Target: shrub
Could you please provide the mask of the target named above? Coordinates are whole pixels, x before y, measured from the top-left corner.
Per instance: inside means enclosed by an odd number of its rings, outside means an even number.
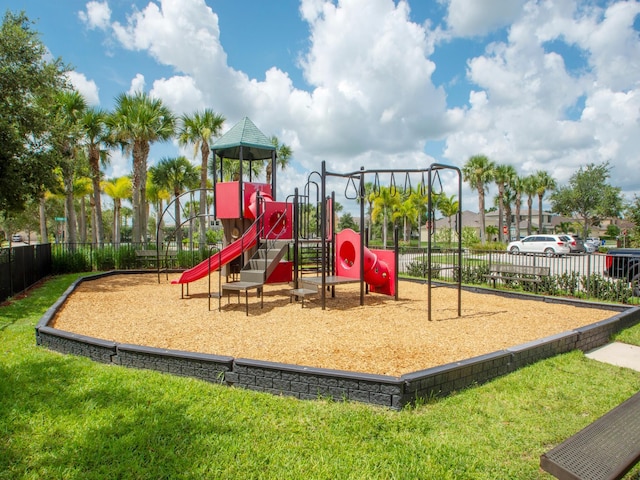
[[[112,249],[100,248],[95,251],[94,254],[96,269],[103,271],[111,270],[115,269],[116,265],[116,261],[114,253]]]
[[[116,253],[116,264],[118,269],[131,269],[136,268],[136,257],[135,250],[129,247],[120,247]]]
[[[428,262],[425,260],[416,260],[411,262],[407,266],[407,273],[409,276],[421,278],[427,278],[428,272]],[[435,279],[440,278],[441,264],[431,264],[431,279]]]
[[[80,272],[88,272],[92,271],[92,264],[89,257],[86,255],[84,250],[79,249],[77,250],[59,250],[52,252],[52,272],[55,274],[60,274]]]

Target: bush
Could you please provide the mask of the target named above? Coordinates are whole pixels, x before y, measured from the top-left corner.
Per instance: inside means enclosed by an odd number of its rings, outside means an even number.
[[[428,272],[428,262],[425,260],[416,260],[411,262],[407,266],[407,273],[409,276],[421,278],[427,278]],[[441,264],[431,264],[431,279],[436,279],[440,278]]]
[[[477,265],[473,266],[467,265],[463,265],[460,270],[462,278],[461,277],[461,282],[467,284],[481,284],[486,283],[485,275],[489,275],[489,269],[488,265]],[[458,281],[458,269],[454,269],[454,281]]]
[[[89,257],[82,248],[77,250],[59,250],[52,252],[52,272],[55,274],[60,274],[80,272],[88,272],[92,271],[92,263]]]
[[[96,269],[102,271],[114,270],[116,266],[116,261],[114,253],[112,249],[101,248],[96,250],[94,254]]]
[[[136,257],[135,250],[129,247],[120,247],[116,253],[116,264],[119,269],[132,269],[136,268]]]

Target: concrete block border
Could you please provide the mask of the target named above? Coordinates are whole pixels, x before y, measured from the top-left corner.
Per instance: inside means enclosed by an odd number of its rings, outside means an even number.
[[[471,287],[466,290],[492,295],[504,295],[511,297],[610,309],[614,315],[608,319],[580,328],[480,356],[407,374],[397,377],[318,368],[232,357],[164,349],[111,342],[55,329],[49,326],[57,311],[80,283],[111,275],[119,275],[125,272],[114,271],[80,278],[72,284],[39,321],[36,327],[36,344],[58,352],[88,357],[98,362],[136,368],[153,370],[175,375],[192,377],[206,381],[279,395],[286,395],[305,400],[324,398],[336,401],[356,401],[398,410],[423,398],[443,396],[470,386],[483,383],[548,357],[578,349],[585,352],[609,342],[612,334],[640,322],[640,308],[536,296]]]

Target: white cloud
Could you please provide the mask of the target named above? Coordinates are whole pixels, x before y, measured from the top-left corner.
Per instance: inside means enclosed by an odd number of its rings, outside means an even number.
[[[523,15],[510,26],[507,42],[489,45],[484,54],[468,61],[468,80],[478,88],[470,95],[462,126],[446,140],[445,157],[460,165],[472,155],[483,152],[499,163],[513,164],[523,176],[543,168],[548,171],[562,184],[582,165],[607,161],[612,163],[612,183],[621,186],[629,193],[640,190],[637,180],[627,175],[640,147],[640,136],[634,133],[640,120],[640,85],[637,80],[640,73],[640,43],[637,32],[633,28],[633,20],[640,10],[639,2],[616,2],[603,9],[578,7],[575,1],[553,2],[530,1],[525,6]],[[586,60],[584,67],[570,72],[560,54],[546,50],[549,41],[563,42],[580,51]]]
[[[100,105],[99,94],[99,90],[95,81],[87,79],[85,75],[74,71],[68,71],[66,74],[70,82],[77,91],[82,94],[86,101],[90,105]]]
[[[139,73],[131,80],[130,87],[127,93],[130,95],[132,95],[136,93],[143,92],[146,84],[144,75]]]
[[[86,24],[89,29],[97,29],[104,30],[108,28],[109,26],[111,15],[111,11],[107,2],[89,1],[86,5],[86,11],[81,11],[77,13],[82,22]]]
[[[305,91],[295,87],[288,73],[273,66],[260,81],[230,67],[220,39],[218,16],[201,0],[160,0],[134,12],[122,23],[111,23],[113,35],[124,48],[146,52],[157,62],[176,70],[170,78],[151,78],[153,95],[160,97],[177,113],[209,107],[227,116],[228,126],[247,115],[268,135],[274,134],[293,148],[295,167],[278,175],[282,195],[291,193],[308,171],[318,170],[324,158],[332,170],[355,171],[363,164],[370,168],[404,168],[430,164],[434,159],[423,153],[426,142],[443,139],[445,146],[440,160],[460,166],[472,155],[484,153],[497,162],[514,164],[522,175],[546,168],[562,184],[582,164],[610,160],[616,167],[613,181],[631,191],[640,189],[633,177],[626,174],[635,163],[640,144],[637,128],[640,112],[640,41],[632,23],[640,11],[640,1],[616,1],[602,9],[589,2],[574,0],[551,1],[521,0],[448,0],[446,25],[412,24],[407,3],[401,0],[300,0],[300,15],[309,25],[309,48],[301,54],[300,67],[309,87]],[[447,108],[445,88],[433,86],[432,76],[436,67],[431,57],[440,40],[461,37],[478,37],[507,26],[506,40],[487,45],[485,52],[467,60],[467,79],[472,88],[467,103],[459,108]],[[558,42],[581,53],[584,65],[569,68],[561,53],[549,49],[549,42]],[[132,89],[144,89],[145,77],[141,74],[132,81]],[[336,191],[345,189],[336,183]]]
[[[446,20],[449,27],[455,36],[466,37],[480,36],[489,33],[493,30],[507,26],[517,18],[520,13],[525,0],[449,0],[448,14]]]

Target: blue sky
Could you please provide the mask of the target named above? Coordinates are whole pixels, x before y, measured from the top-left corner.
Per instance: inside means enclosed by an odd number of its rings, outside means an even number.
[[[291,167],[278,176],[280,198],[303,186],[307,175],[326,160],[329,170],[343,172],[366,168],[415,168],[437,162],[460,166],[472,155],[484,154],[498,163],[512,164],[522,176],[547,169],[561,185],[582,165],[607,161],[613,166],[611,183],[622,188],[628,200],[640,191],[640,176],[636,175],[640,145],[640,2],[584,0],[407,0],[277,0],[82,0],[0,0],[0,8],[27,12],[50,52],[75,68],[70,80],[89,102],[110,110],[117,94],[142,90],[162,99],[177,115],[209,107],[227,117],[226,130],[246,115],[267,135],[275,134],[294,151]],[[152,147],[150,165],[163,156],[183,154],[192,159],[192,149],[182,150],[172,143]],[[131,160],[114,151],[108,174],[123,175],[129,173]],[[477,198],[465,185],[462,208],[476,210]],[[457,193],[454,178],[444,178],[444,187],[448,194]],[[336,183],[330,186],[340,195],[345,186]],[[358,209],[344,201],[347,210]]]

